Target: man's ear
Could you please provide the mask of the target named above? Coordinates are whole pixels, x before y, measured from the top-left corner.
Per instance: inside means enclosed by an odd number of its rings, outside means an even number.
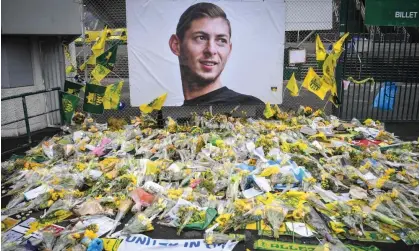
[[[180,56],[180,40],[177,35],[174,34],[170,37],[169,42],[169,46],[172,52],[173,53],[177,56]]]

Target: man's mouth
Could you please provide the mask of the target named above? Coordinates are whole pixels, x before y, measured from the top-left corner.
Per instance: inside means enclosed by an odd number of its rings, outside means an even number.
[[[218,64],[217,62],[213,61],[200,61],[200,63],[206,66],[214,66]]]

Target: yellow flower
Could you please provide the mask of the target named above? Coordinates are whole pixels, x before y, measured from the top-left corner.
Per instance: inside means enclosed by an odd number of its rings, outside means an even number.
[[[304,112],[306,115],[310,115],[313,111],[314,110],[310,107],[308,106],[304,108]]]
[[[232,216],[232,214],[228,213],[222,213],[224,214],[219,215],[216,220],[216,221],[221,227],[225,226],[225,224],[229,221]]]
[[[87,144],[83,143],[79,145],[79,150],[81,151],[85,151],[86,149],[86,145]]]
[[[97,232],[99,231],[99,227],[98,224],[90,224],[87,228],[87,229],[92,231],[96,233]]]
[[[266,168],[261,172],[260,176],[264,177],[271,176],[271,175],[279,173],[280,171],[278,166],[273,166]]]
[[[261,209],[257,209],[256,211],[255,209],[254,215],[259,216],[263,215],[263,211]]]
[[[207,235],[205,239],[205,242],[210,245],[213,244],[214,238],[212,235]]]
[[[28,231],[27,230],[26,235],[28,235],[40,229],[43,226],[37,221],[33,221],[35,222],[30,223],[30,227]]]
[[[370,126],[370,124],[371,126],[374,122],[375,121],[370,118],[369,118],[364,121],[364,125]]]
[[[284,152],[289,153],[290,151],[290,144],[285,141],[283,141],[281,145],[281,150]]]
[[[308,183],[313,184],[315,184],[317,180],[313,177],[307,178],[306,176],[303,180]]]
[[[341,233],[345,233],[345,232],[344,228],[343,230],[344,224],[340,222],[336,222],[330,221],[330,225],[333,231],[337,234]]]
[[[75,233],[74,235],[73,233],[73,238],[78,239],[82,238],[81,237],[80,233]]]
[[[244,212],[249,211],[252,207],[250,203],[248,203],[248,201],[244,199],[238,199],[234,201],[234,205],[238,211]]]
[[[84,196],[84,192],[80,191],[77,189],[73,192],[73,196],[78,197],[76,198],[80,198]]]
[[[81,172],[86,169],[87,165],[83,163],[77,163],[76,166],[77,169]]]
[[[380,177],[377,181],[375,187],[377,188],[381,188],[385,183],[385,182],[389,180],[389,176],[383,175],[385,176]]]
[[[317,117],[322,115],[322,110],[319,109],[317,110],[313,113],[313,116]]]
[[[169,189],[167,192],[167,194],[170,199],[174,199],[174,200],[179,198],[182,195],[183,191],[180,187],[179,189]]]
[[[386,176],[390,176],[390,175],[395,173],[397,171],[395,169],[391,168],[385,170],[385,174]]]
[[[293,212],[292,215],[294,219],[294,220],[298,220],[304,218],[305,214],[304,207],[302,206],[297,207]]]
[[[90,230],[86,229],[88,230],[85,230],[84,236],[90,239],[94,239],[98,237],[98,236],[94,231]]]
[[[48,200],[47,205],[47,207],[49,207],[55,202],[52,200]]]

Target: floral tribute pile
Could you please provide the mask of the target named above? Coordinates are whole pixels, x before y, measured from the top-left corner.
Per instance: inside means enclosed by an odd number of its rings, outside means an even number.
[[[9,188],[2,195],[12,198],[2,210],[2,220],[8,217],[19,218],[33,212],[42,213],[31,225],[27,235],[35,233],[42,237],[38,246],[39,250],[86,250],[98,240],[99,234],[97,224],[78,224],[101,214],[116,220],[106,236],[116,238],[152,231],[157,224],[176,228],[179,235],[186,230],[202,230],[202,236],[209,245],[233,241],[245,241],[243,236],[229,234],[237,229],[258,229],[258,234],[277,238],[286,232],[293,231],[294,236],[316,236],[324,249],[345,250],[344,242],[349,239],[356,240],[373,232],[395,241],[401,240],[410,245],[419,243],[418,229],[419,205],[419,142],[404,142],[385,130],[380,122],[371,120],[344,122],[333,116],[328,116],[321,110],[314,111],[308,107],[301,107],[297,112],[283,112],[276,106],[267,105],[265,113],[269,119],[236,118],[226,115],[192,114],[190,121],[181,125],[169,117],[164,128],[158,128],[155,120],[146,114],[135,118],[129,124],[120,119],[112,119],[106,124],[100,124],[80,113],[75,114],[72,126],[65,127],[63,133],[45,140],[22,156],[17,156],[2,163],[2,186]],[[58,234],[50,230],[49,225],[67,221],[67,227]],[[6,241],[1,248],[19,251],[17,243]],[[294,231],[293,222],[302,225],[306,231]]]

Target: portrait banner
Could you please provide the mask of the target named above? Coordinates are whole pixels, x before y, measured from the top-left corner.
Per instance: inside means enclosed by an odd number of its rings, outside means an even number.
[[[163,93],[168,93],[165,106],[200,105],[262,105],[267,102],[274,104],[282,104],[284,43],[285,39],[285,1],[206,1],[186,0],[182,1],[160,0],[156,1],[142,0],[126,0],[128,29],[130,33],[128,38],[129,76],[131,106],[136,106],[151,102],[153,98]]]

